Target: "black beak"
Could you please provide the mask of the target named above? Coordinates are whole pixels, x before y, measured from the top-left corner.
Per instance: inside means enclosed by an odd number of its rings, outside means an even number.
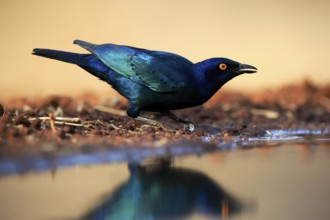
[[[240,74],[247,73],[249,74],[257,72],[257,68],[253,66],[246,64],[239,64],[239,67],[233,71],[236,74]]]

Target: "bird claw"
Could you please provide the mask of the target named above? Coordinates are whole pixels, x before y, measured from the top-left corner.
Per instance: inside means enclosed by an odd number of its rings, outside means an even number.
[[[154,120],[146,118],[139,116],[136,119],[138,120],[149,124],[160,128],[164,130],[165,131],[171,132],[175,132],[177,130],[172,128],[171,128],[165,124],[161,122]]]
[[[189,122],[184,124],[184,129],[183,127],[184,131],[190,132],[193,132],[195,128],[195,125],[193,123]]]
[[[175,132],[178,130],[176,129],[170,128],[170,127],[163,123],[158,121],[146,118],[139,116],[136,119],[140,121],[145,122],[154,126],[155,126],[159,127],[165,131],[171,132]],[[181,122],[185,123],[184,124],[183,130],[187,132],[193,132],[195,128],[195,126],[192,122],[184,120],[177,118],[178,120],[176,121]]]
[[[170,127],[165,124],[161,123],[160,123],[155,126],[157,126],[164,130],[164,131],[171,132],[176,132],[177,129],[173,128]]]

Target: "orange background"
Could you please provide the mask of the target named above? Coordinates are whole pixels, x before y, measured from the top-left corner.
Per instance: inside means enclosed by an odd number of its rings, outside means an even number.
[[[1,0],[0,5],[1,48],[0,59],[1,65],[0,98],[18,96],[44,96],[50,94],[73,95],[87,91],[106,94],[115,94],[107,85],[76,66],[32,56],[31,52],[34,47],[58,49],[85,53],[85,51],[72,43],[75,38],[97,43],[114,43],[177,53],[195,62],[212,57],[226,57],[258,67],[258,74],[241,76],[228,83],[224,88],[248,91],[263,88],[270,88],[285,84],[298,82],[306,78],[318,83],[328,83],[330,78],[330,12],[330,1],[313,0],[291,1],[280,0],[276,1],[251,0],[247,1],[229,0],[165,0],[94,0],[58,0],[54,1],[36,0],[23,1],[15,0]]]

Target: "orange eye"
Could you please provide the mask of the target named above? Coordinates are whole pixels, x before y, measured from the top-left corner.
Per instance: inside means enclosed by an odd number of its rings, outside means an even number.
[[[220,65],[219,63],[219,69],[223,71],[227,69],[227,65],[225,63],[221,63]]]

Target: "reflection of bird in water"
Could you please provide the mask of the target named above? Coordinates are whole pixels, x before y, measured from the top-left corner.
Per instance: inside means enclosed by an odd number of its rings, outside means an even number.
[[[228,194],[222,189],[212,180],[204,174],[191,170],[179,168],[170,168],[154,169],[149,171],[137,166],[130,167],[131,175],[127,182],[124,183],[120,186],[94,209],[84,216],[82,219],[93,219],[95,220],[108,219],[129,220],[134,219],[139,220],[168,219],[185,219],[192,215],[202,215],[211,219],[228,216],[242,210],[242,204]]]

